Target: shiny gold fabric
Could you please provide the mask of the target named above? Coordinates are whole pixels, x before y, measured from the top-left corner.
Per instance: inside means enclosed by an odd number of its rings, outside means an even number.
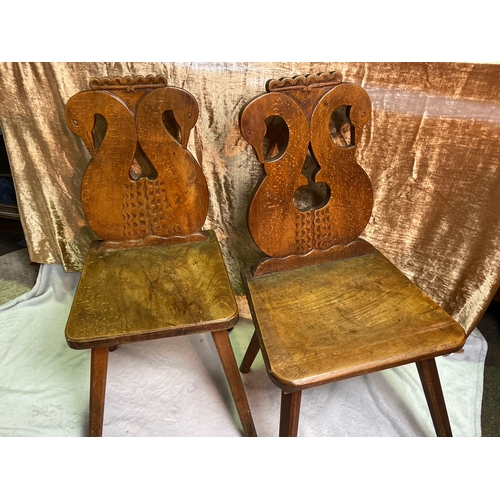
[[[62,263],[67,271],[79,270],[93,235],[84,218],[79,197],[81,179],[90,157],[81,140],[67,128],[64,118],[64,105],[72,95],[87,88],[90,77],[165,74],[170,85],[182,87],[194,95],[200,104],[200,116],[188,146],[201,164],[208,181],[211,201],[205,229],[215,229],[219,237],[235,292],[242,297],[239,269],[256,261],[259,253],[248,232],[245,217],[252,190],[261,173],[261,168],[250,147],[241,137],[238,129],[238,114],[248,101],[263,91],[267,79],[333,70],[341,71],[345,80],[362,85],[371,97],[373,108],[372,120],[358,140],[358,160],[372,179],[375,196],[372,217],[362,236],[372,243],[470,332],[500,284],[500,65],[444,63],[50,63],[1,63],[0,68],[0,121],[10,160],[31,260],[41,263]]]

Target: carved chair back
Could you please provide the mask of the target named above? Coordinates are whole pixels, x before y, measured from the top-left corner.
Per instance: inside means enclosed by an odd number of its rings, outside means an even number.
[[[371,103],[367,93],[357,85],[343,82],[340,73],[333,72],[269,81],[266,86],[267,93],[256,98],[246,105],[240,117],[240,130],[247,142],[252,145],[265,172],[256,189],[248,213],[248,228],[257,246],[268,256],[253,267],[252,274],[259,275],[335,259],[374,252],[373,246],[358,237],[369,221],[373,204],[372,185],[367,175],[356,160],[356,139],[371,116]]]
[[[195,98],[187,91],[167,85],[166,76],[135,77],[92,79],[89,84],[90,90],[79,92],[68,101],[65,112],[67,124],[74,133],[81,137],[92,157],[83,177],[81,195],[83,209],[90,227],[100,239],[109,242],[136,242],[138,246],[190,239],[194,241],[205,220],[208,209],[208,190],[206,181],[199,164],[187,149],[190,132],[197,120],[199,111]]]

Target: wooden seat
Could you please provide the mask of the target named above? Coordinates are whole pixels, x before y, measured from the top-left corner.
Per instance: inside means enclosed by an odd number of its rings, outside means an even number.
[[[120,344],[211,331],[246,436],[256,436],[252,417],[227,331],[238,322],[238,311],[215,231],[200,231],[208,211],[208,189],[201,168],[187,149],[189,133],[198,118],[198,107],[195,98],[184,90],[167,86],[166,77],[149,77],[90,80],[90,90],[78,93],[69,100],[66,107],[66,120],[70,128],[83,139],[92,157],[82,181],[82,205],[89,224],[99,239],[90,246],[66,327],[66,340],[74,349],[91,349],[91,379],[89,435],[102,436],[108,352]]]
[[[241,372],[248,372],[260,348],[270,378],[282,391],[279,436],[297,436],[302,391],[308,388],[412,362],[416,363],[436,432],[440,437],[452,434],[434,357],[459,350],[465,342],[465,332],[454,320],[369,243],[358,237],[370,218],[373,202],[372,187],[367,175],[355,160],[356,140],[370,117],[371,105],[367,93],[359,86],[343,82],[340,74],[334,72],[268,81],[267,92],[247,104],[240,117],[241,133],[253,147],[266,172],[255,190],[248,214],[249,230],[255,242],[266,255],[252,267],[241,272],[256,330],[240,367]]]

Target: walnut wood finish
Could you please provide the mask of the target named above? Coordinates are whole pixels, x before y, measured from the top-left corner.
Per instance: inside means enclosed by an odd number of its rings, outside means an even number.
[[[243,136],[253,147],[265,171],[251,202],[248,215],[248,226],[254,241],[264,253],[274,259],[274,263],[265,262],[271,269],[265,269],[258,265],[253,274],[260,274],[373,251],[373,247],[366,242],[350,245],[360,234],[370,218],[373,202],[372,188],[368,176],[355,160],[356,145],[352,138],[359,134],[370,118],[371,108],[369,97],[362,88],[348,83],[342,84],[339,73],[326,73],[319,76],[302,77],[278,83],[272,80],[268,85],[269,92],[251,101],[243,110],[240,120],[240,128]],[[264,142],[270,118],[280,117],[289,136],[288,144],[273,157],[267,157],[264,150]],[[294,203],[294,196],[300,188],[309,184],[326,183],[328,195],[324,202],[305,211],[299,210]],[[335,111],[344,106],[348,111],[348,121],[352,130],[350,144],[340,147],[330,137],[330,120]],[[317,164],[317,170],[309,181],[302,172],[309,149]]]
[[[227,331],[217,331],[211,333],[228,381],[244,431],[245,435],[250,436],[256,436],[256,432],[248,403],[241,378],[239,374],[237,365]]]
[[[372,254],[252,278],[248,270],[244,274],[244,281],[264,358],[270,377],[282,390],[290,391],[312,387],[335,380],[339,380],[455,351],[463,345],[465,339],[462,329],[451,317],[429,298],[378,251]]]
[[[253,420],[227,331],[238,322],[238,311],[218,242],[214,231],[200,231],[208,211],[208,189],[202,170],[187,148],[189,135],[198,117],[198,104],[192,95],[181,89],[167,86],[166,77],[160,76],[91,79],[90,90],[77,93],[67,103],[66,118],[69,128],[82,138],[92,157],[82,181],[82,203],[89,225],[100,239],[91,243],[66,327],[66,340],[74,349],[91,349],[90,436],[102,436],[108,353],[120,344],[211,331],[246,436],[256,436]]]
[[[67,342],[75,349],[110,346],[185,334],[227,329],[235,325],[238,320],[238,311],[217,239],[213,231],[207,231],[205,241],[187,244],[171,245],[104,251],[100,251],[99,242],[95,242],[89,250],[66,329]]]
[[[425,395],[435,429],[438,436],[443,437],[452,437],[452,432],[448,417],[447,411],[435,360],[436,359],[432,358],[431,359],[420,361],[416,363],[418,371],[423,387]]]
[[[280,426],[279,431],[279,437],[297,437],[298,429],[302,391],[298,391],[290,393],[282,391],[281,400]]]
[[[358,237],[370,217],[373,199],[370,181],[355,159],[356,140],[370,116],[370,101],[365,91],[353,84],[343,84],[337,72],[271,81],[267,87],[268,93],[250,102],[241,113],[241,132],[254,149],[266,172],[258,185],[248,213],[248,225],[255,242],[268,256],[249,270],[241,271],[256,330],[239,369],[247,373],[260,347],[269,377],[282,391],[280,435],[297,436],[301,391],[308,388],[416,361],[437,435],[452,435],[434,357],[459,350],[465,342],[465,332],[449,315],[427,296],[377,250]],[[299,211],[294,200],[296,190],[306,183],[303,166],[309,147],[319,167],[311,180],[327,184],[327,195],[320,206],[312,206],[306,211]],[[275,130],[272,135],[281,146],[278,154],[267,160],[262,146],[270,116],[282,117],[289,131],[288,145]],[[330,117],[346,108],[351,137],[343,147],[335,142],[330,131]]]
[[[182,89],[166,86],[166,81],[150,78],[125,85],[99,86],[95,81],[92,86],[95,90],[83,91],[70,98],[66,106],[66,120],[70,129],[82,138],[92,158],[83,177],[81,195],[83,208],[89,225],[101,240],[118,242],[158,237],[164,238],[190,235],[198,231],[204,223],[208,209],[208,189],[202,170],[187,148],[190,131],[198,119],[198,105],[194,97]],[[96,116],[104,117],[107,125],[106,132],[101,144],[96,146]],[[164,125],[169,117],[169,129]],[[147,86],[148,81],[152,81],[152,87]]]
[[[260,350],[260,346],[258,338],[257,332],[254,332],[249,345],[240,366],[240,371],[243,373],[248,373],[250,370],[254,360]]]
[[[102,436],[104,416],[104,406],[105,398],[109,348],[96,348],[91,350],[91,369],[90,392],[89,417],[89,437],[98,437]]]

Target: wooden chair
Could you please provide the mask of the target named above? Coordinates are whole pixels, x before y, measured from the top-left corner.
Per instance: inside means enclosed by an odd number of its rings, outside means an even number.
[[[359,86],[343,82],[340,74],[334,72],[268,81],[267,92],[248,103],[240,115],[240,132],[253,149],[266,171],[256,188],[248,213],[248,226],[254,241],[266,255],[250,269],[241,272],[256,330],[240,367],[243,373],[248,372],[260,348],[269,377],[282,391],[279,436],[297,436],[302,390],[320,385],[409,363],[416,363],[436,432],[440,436],[452,436],[434,357],[459,350],[465,342],[465,332],[449,315],[428,297],[370,244],[359,237],[369,220],[373,203],[372,187],[368,176],[356,161],[356,143],[371,115],[371,104],[367,93]]]
[[[66,327],[66,339],[71,348],[91,350],[91,374],[89,434],[93,436],[102,436],[108,352],[120,344],[211,331],[245,434],[255,436],[255,428],[228,334],[238,320],[238,311],[218,242],[214,231],[200,231],[207,215],[209,196],[206,180],[198,163],[187,149],[188,137],[198,118],[198,105],[193,96],[184,90],[168,86],[165,76],[90,80],[90,90],[75,94],[66,105],[66,121],[71,130],[82,138],[92,157],[83,177],[81,194],[82,204],[88,223],[100,240],[91,243]]]

